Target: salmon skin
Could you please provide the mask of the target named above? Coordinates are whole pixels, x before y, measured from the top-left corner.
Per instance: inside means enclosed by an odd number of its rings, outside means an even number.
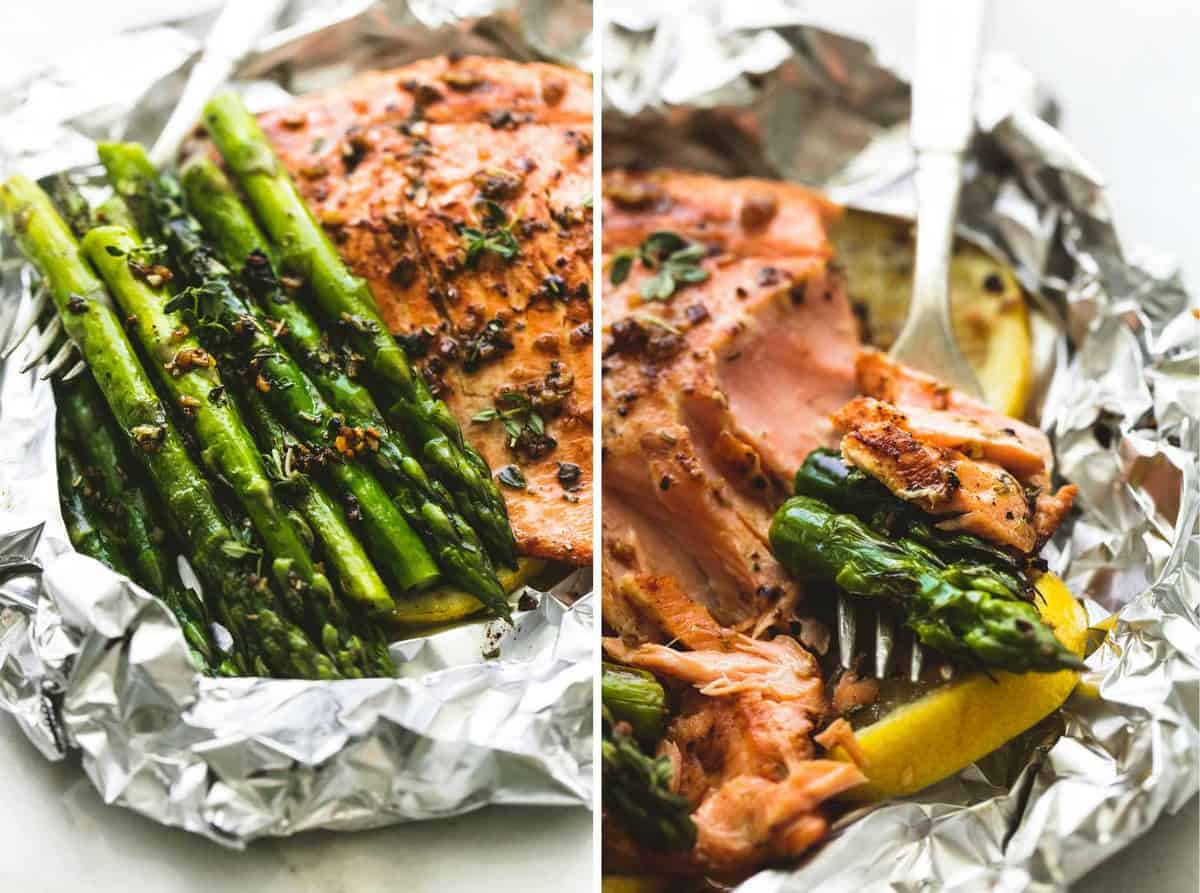
[[[311,94],[261,116],[261,125],[307,202],[355,273],[368,279],[385,320],[498,477],[521,554],[584,566],[592,562],[592,213],[591,81],[586,74],[557,66],[479,57],[438,57],[388,71],[369,71],[331,90]]]

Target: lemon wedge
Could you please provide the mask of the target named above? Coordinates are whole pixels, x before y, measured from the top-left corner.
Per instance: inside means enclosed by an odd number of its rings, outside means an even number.
[[[1080,678],[1076,671],[1066,670],[1056,672],[1016,674],[997,671],[990,677],[979,672],[948,684],[887,713],[882,719],[856,732],[868,783],[843,794],[846,799],[873,800],[909,795],[951,775],[983,757],[1057,709],[1071,693]],[[1085,612],[1060,579],[1052,574],[1043,574],[1036,585],[1043,599],[1038,606],[1042,617],[1068,649],[1082,657],[1087,641],[1088,620]],[[835,748],[832,757],[846,761],[851,758],[842,748]]]
[[[482,610],[483,606],[473,595],[450,586],[443,586],[397,599],[395,607],[388,618],[391,623],[401,627],[440,625],[468,618]],[[517,569],[501,568],[497,573],[499,581],[506,592],[511,593],[523,586],[545,567],[545,562],[537,559],[519,558]]]
[[[980,383],[989,404],[1007,415],[1022,418],[1032,389],[1032,343],[1027,306],[1021,287],[1009,269],[978,248],[956,239],[951,267],[951,306],[955,334]],[[847,269],[850,299],[865,324],[864,339],[883,350],[890,349],[906,316],[912,285],[913,259],[912,223],[897,218],[848,209],[830,232],[838,261]]]

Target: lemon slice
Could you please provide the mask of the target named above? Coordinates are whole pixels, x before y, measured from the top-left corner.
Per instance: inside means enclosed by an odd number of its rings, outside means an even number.
[[[395,607],[388,618],[391,623],[401,627],[419,626],[424,627],[449,623],[473,616],[482,610],[483,606],[479,600],[467,592],[448,586],[443,586],[397,599]],[[505,591],[511,594],[543,569],[546,563],[537,559],[519,558],[517,570],[503,568],[497,571],[498,579]],[[423,634],[429,631],[422,629]]]
[[[951,267],[951,305],[955,336],[978,377],[989,405],[1017,419],[1023,416],[1032,386],[1032,344],[1027,307],[1021,287],[1008,268],[963,240],[956,240]],[[888,350],[898,334],[907,313],[912,286],[913,260],[912,223],[895,218],[848,209],[830,232],[837,258],[847,271],[850,299],[865,324],[864,338],[879,349]]]
[[[1075,688],[1080,674],[1069,669],[1052,673],[993,673],[991,678],[979,672],[955,681],[895,709],[875,723],[857,731],[856,737],[863,755],[862,769],[869,782],[842,795],[847,799],[872,800],[909,795],[951,775],[983,757],[1057,709]],[[1052,574],[1043,574],[1036,585],[1044,600],[1039,605],[1041,616],[1068,650],[1082,657],[1087,641],[1088,620],[1085,612],[1060,579]],[[835,748],[831,756],[844,761],[851,759],[842,748]]]

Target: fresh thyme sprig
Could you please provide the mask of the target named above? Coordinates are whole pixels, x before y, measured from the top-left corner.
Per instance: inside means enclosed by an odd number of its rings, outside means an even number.
[[[636,260],[640,260],[645,269],[654,270],[654,274],[643,282],[640,291],[642,297],[647,300],[663,301],[670,297],[681,286],[706,281],[709,273],[699,265],[708,252],[703,245],[688,240],[676,233],[669,231],[656,231],[646,238],[637,249],[625,249],[614,256],[610,270],[610,282],[614,285],[619,285],[627,279]]]
[[[519,219],[519,215],[514,215],[513,219],[509,220],[503,208],[494,201],[485,200],[480,203],[483,209],[481,217],[482,228],[460,225],[459,232],[462,237],[466,261],[469,266],[474,266],[485,252],[491,252],[499,255],[506,261],[510,261],[521,251],[513,230]]]

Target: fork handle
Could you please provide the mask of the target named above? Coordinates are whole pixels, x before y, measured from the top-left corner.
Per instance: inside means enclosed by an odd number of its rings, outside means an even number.
[[[957,346],[951,322],[948,273],[958,204],[963,162],[960,154],[953,152],[923,151],[918,156],[915,178],[919,207],[912,300],[905,323],[892,348],[892,355],[917,367],[947,383],[974,396],[981,394],[973,371]]]

